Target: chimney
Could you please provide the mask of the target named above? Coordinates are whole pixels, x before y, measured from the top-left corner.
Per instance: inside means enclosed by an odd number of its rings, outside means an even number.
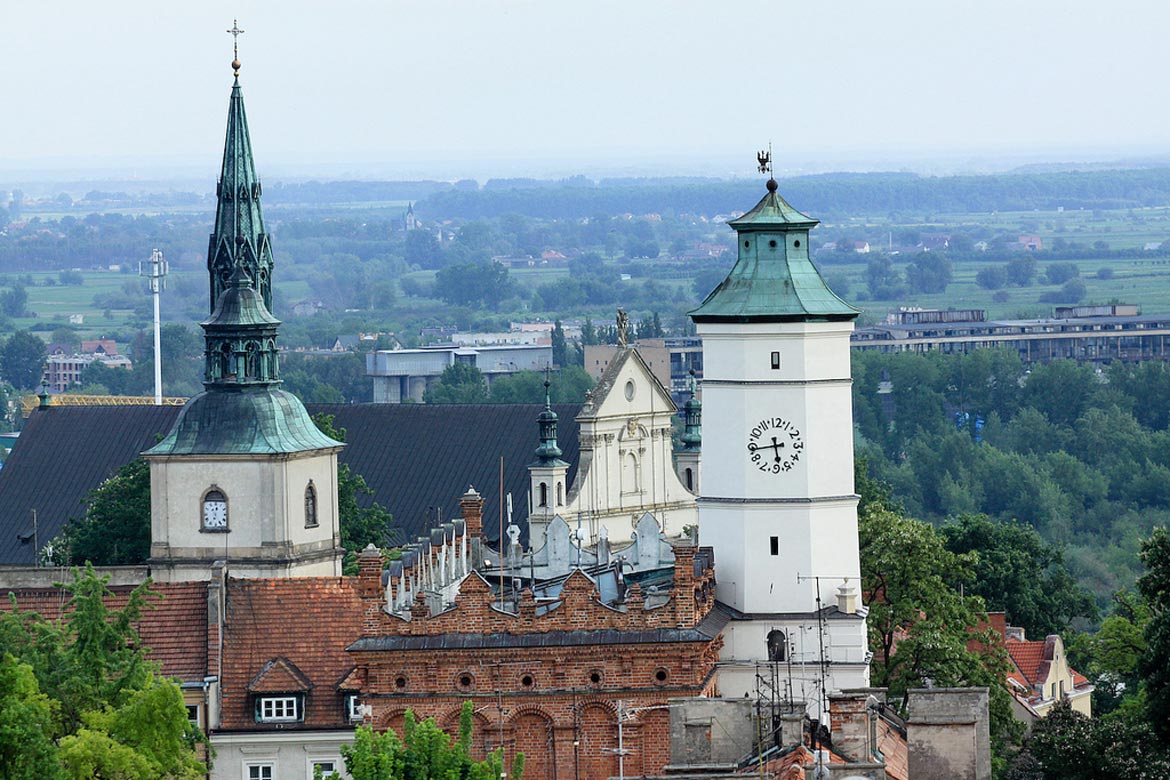
[[[1005,638],[1009,640],[1015,640],[1021,642],[1026,641],[1025,630],[1023,627],[1009,625],[1005,627]]]
[[[694,573],[696,547],[683,545],[674,547],[675,562],[672,599],[675,605],[675,611],[676,623],[678,627],[691,627],[697,622],[694,591],[695,571]]]
[[[886,699],[886,688],[856,688],[833,693],[829,696],[832,743],[834,750],[849,760],[857,762],[871,762],[876,748],[876,722],[877,710]]]
[[[907,744],[908,748],[908,775],[916,780],[989,780],[991,773],[989,710],[989,688],[932,688],[908,690]]]
[[[466,525],[466,532],[470,540],[480,539],[483,532],[482,522],[485,499],[475,491],[474,487],[469,485],[468,491],[459,500],[461,515]]]
[[[837,590],[837,605],[840,612],[847,614],[856,614],[859,604],[859,597],[856,588],[846,578],[842,584]]]

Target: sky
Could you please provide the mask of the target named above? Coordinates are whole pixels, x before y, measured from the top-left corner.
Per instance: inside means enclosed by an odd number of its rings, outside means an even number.
[[[133,0],[30,2],[7,1],[0,12],[5,112],[0,120],[0,177],[51,169],[147,177],[163,170],[212,177],[218,164],[231,82],[232,21],[238,17],[242,83],[260,174],[412,178],[650,174],[752,176],[755,151],[772,142],[779,174],[850,169],[957,171],[1001,168],[1033,161],[1109,160],[1170,154],[1170,116],[1165,55],[1170,6],[1166,0],[804,0],[576,0],[256,0],[180,2]]]

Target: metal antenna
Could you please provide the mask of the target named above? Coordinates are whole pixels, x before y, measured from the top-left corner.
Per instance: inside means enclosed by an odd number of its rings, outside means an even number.
[[[148,267],[144,268],[143,262],[139,262],[139,275],[148,279],[149,289],[153,297],[154,315],[154,387],[155,391],[154,406],[162,405],[161,348],[160,299],[160,291],[165,288],[165,278],[168,272],[169,268],[161,250],[155,248],[150,259],[147,263]]]

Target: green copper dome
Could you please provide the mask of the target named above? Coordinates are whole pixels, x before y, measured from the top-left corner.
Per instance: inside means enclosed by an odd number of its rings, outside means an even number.
[[[231,388],[219,385],[190,399],[169,433],[158,445],[146,451],[145,455],[156,456],[203,454],[267,454],[292,453],[345,446],[322,433],[312,420],[300,400],[290,393],[273,386],[247,385]]]
[[[777,194],[776,180],[769,180],[767,194],[753,209],[729,223],[737,232],[738,257],[735,265],[729,274],[690,315],[695,322],[768,322],[852,320],[861,312],[844,301],[829,288],[811,261],[808,251],[808,232],[818,221],[796,210]]]

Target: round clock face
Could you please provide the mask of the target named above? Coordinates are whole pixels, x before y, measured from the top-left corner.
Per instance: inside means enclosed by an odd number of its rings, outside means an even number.
[[[227,505],[226,501],[218,499],[207,499],[203,505],[203,524],[205,528],[214,529],[219,529],[226,528],[227,524]]]
[[[801,432],[793,422],[777,416],[763,419],[754,425],[748,433],[747,450],[752,464],[760,471],[767,474],[779,474],[790,471],[799,461],[804,448],[804,443]]]

